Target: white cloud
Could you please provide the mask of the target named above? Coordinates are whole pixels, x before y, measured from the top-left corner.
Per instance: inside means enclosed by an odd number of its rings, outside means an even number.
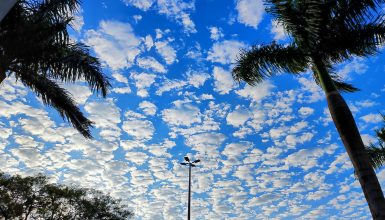
[[[149,50],[154,46],[154,42],[152,37],[150,36],[152,35],[148,35],[145,37],[145,41],[144,39],[145,43],[146,49]]]
[[[376,105],[377,105],[379,104],[371,100],[362,100],[364,101],[359,101],[355,102],[356,105],[360,107],[366,108],[368,107],[372,107]]]
[[[382,121],[383,121],[383,119],[381,115],[379,114],[374,114],[370,113],[372,114],[368,114],[364,116],[363,116],[359,118],[367,123],[378,123]]]
[[[312,149],[303,149],[291,154],[286,158],[285,163],[286,163],[291,166],[296,167],[300,167],[305,170],[308,170],[315,167],[320,166],[318,159],[323,156],[325,153],[324,149],[319,148],[316,148]]]
[[[226,145],[226,146],[222,152],[222,154],[230,158],[234,157],[238,157],[242,155],[247,153],[249,149],[250,149],[254,146],[250,143],[244,142],[240,143],[233,143]]]
[[[309,107],[301,107],[298,111],[300,115],[306,117],[312,115],[314,113],[314,109]]]
[[[151,57],[145,57],[143,58],[139,58],[137,59],[137,63],[139,66],[140,67],[148,70],[152,70],[156,72],[162,73],[166,73],[167,70],[165,68],[162,64],[158,62],[155,58]]]
[[[209,27],[210,35],[210,37],[211,39],[216,41],[219,40],[219,39],[224,37],[224,33],[223,35],[222,30],[223,29],[216,27],[212,26],[214,27]]]
[[[183,25],[186,32],[191,33],[195,33],[196,31],[194,22],[191,20],[190,15],[189,13],[194,10],[195,10],[195,1],[193,0],[188,2],[180,0],[157,0],[158,8],[160,14],[164,14],[168,17],[174,20]]]
[[[179,90],[183,88],[183,87],[187,85],[187,83],[186,81],[176,80],[172,80],[166,79],[161,83],[163,83],[158,89],[156,92],[156,94],[160,96],[161,95],[165,92],[166,92],[176,89],[174,90]]]
[[[261,21],[263,17],[265,9],[265,8],[264,4],[262,0],[237,0],[237,3],[236,8],[238,12],[238,16],[237,20],[241,23],[254,28],[256,29]]]
[[[251,113],[247,110],[239,106],[237,106],[234,111],[229,113],[226,118],[228,124],[229,124],[235,127],[238,127],[242,125],[251,117]]]
[[[204,85],[204,84],[210,77],[210,75],[205,73],[191,72],[190,71],[187,75],[187,80],[189,84],[196,88],[198,88]]]
[[[339,154],[334,161],[330,164],[329,169],[324,172],[327,174],[331,174],[335,172],[339,172],[340,173],[344,171],[344,170],[351,169],[352,167],[352,165],[346,152],[342,152],[344,153]]]
[[[374,137],[370,135],[366,134],[361,134],[361,137],[363,142],[365,146],[367,146],[372,143],[375,143],[379,140]]]
[[[274,40],[282,40],[286,38],[286,35],[283,25],[277,22],[277,20],[272,20],[271,23],[271,33],[273,34],[274,38]]]
[[[128,134],[138,140],[143,141],[150,140],[152,137],[154,133],[155,129],[153,125],[150,121],[142,119],[143,118],[136,119],[138,118],[127,117],[127,119],[123,122],[122,129]]]
[[[131,93],[131,88],[127,86],[128,87],[124,87],[114,88],[113,87],[112,92],[119,94],[127,94]]]
[[[92,94],[92,93],[89,88],[89,87],[83,85],[75,84],[63,84],[64,88],[69,91],[76,101],[77,103],[81,104],[85,104],[85,103],[87,100]]]
[[[313,138],[314,134],[310,133],[311,132],[306,132],[299,136],[298,136],[291,134],[287,136],[286,135],[285,141],[289,147],[296,147],[297,144],[302,144],[309,141]]]
[[[132,5],[144,11],[146,11],[154,4],[155,0],[121,0],[127,5]]]
[[[198,88],[202,86],[210,76],[208,75],[209,74],[190,71],[186,75],[187,79],[185,80],[172,80],[165,78],[164,79],[156,92],[157,95],[161,95],[165,92],[167,92],[173,90],[177,90],[177,91],[189,86],[194,86],[192,87]]]
[[[133,72],[130,77],[133,79],[134,79],[136,87],[137,87],[137,95],[141,97],[146,97],[149,95],[147,90],[155,81],[156,75],[152,74],[144,73],[135,73]]]
[[[271,90],[276,87],[269,81],[265,81],[262,83],[258,84],[255,86],[251,86],[247,85],[242,89],[235,91],[237,92],[235,93],[244,98],[249,99],[255,102],[259,102],[260,101],[271,94]]]
[[[156,9],[159,14],[165,15],[170,19],[175,21],[180,24],[184,27],[185,32],[190,33],[195,33],[196,31],[194,22],[191,20],[190,13],[195,10],[195,0],[186,1],[182,0],[122,0],[127,5],[131,5],[136,7],[144,11],[146,11],[152,8]]]
[[[369,67],[365,62],[363,58],[354,58],[354,59],[347,63],[343,65],[343,67],[337,72],[338,76],[345,80],[350,80],[352,79],[352,75],[353,73],[358,74],[362,74],[366,72]]]
[[[11,136],[12,134],[12,129],[8,128],[7,128],[3,125],[0,123],[1,124],[0,129],[0,138],[4,140]],[[1,152],[1,148],[5,147],[0,145],[0,150]]]
[[[186,145],[190,146],[201,154],[201,156],[205,155],[209,157],[218,157],[219,153],[218,149],[225,140],[226,136],[220,133],[210,132],[204,132],[206,133],[201,133],[190,136],[186,139]],[[210,164],[206,160],[205,164],[208,169],[209,165]],[[216,163],[212,165],[217,167]]]
[[[7,77],[1,84],[0,95],[4,100],[8,101],[12,101],[18,99],[16,98],[24,97],[28,92],[28,91],[21,83],[16,81],[14,77]]]
[[[11,150],[10,150],[12,154],[13,155],[21,161],[28,167],[33,169],[34,168],[40,170],[42,170],[43,167],[48,166],[49,166],[46,159],[41,154],[39,150],[34,148],[22,147],[20,148],[15,148]]]
[[[201,45],[197,42],[196,41],[195,45],[189,48],[185,56],[191,59],[198,60],[202,60],[202,50]]]
[[[200,97],[201,100],[212,100],[215,98],[210,94],[202,94]]]
[[[133,17],[135,21],[135,23],[137,23],[141,20],[142,20],[143,17],[140,15],[133,15]]]
[[[133,29],[129,23],[125,23],[117,21],[106,21],[104,20],[100,22],[98,30],[88,30],[85,35],[85,43],[93,48],[100,59],[110,67],[115,70],[120,69],[131,67],[136,57],[140,52],[141,40],[134,33]]]
[[[126,77],[120,73],[116,72],[112,74],[113,78],[117,81],[121,83],[123,83],[128,84],[128,80],[127,77]]]
[[[143,101],[139,104],[139,108],[147,115],[151,116],[155,115],[156,111],[157,111],[157,107],[152,103],[147,101]]]
[[[84,25],[84,18],[82,14],[82,11],[80,11],[80,12],[74,15],[74,19],[71,23],[71,25],[75,31],[80,32],[82,29]]]
[[[220,93],[221,94],[228,94],[236,85],[236,84],[230,72],[220,67],[215,66],[213,70],[214,82],[214,90]]]
[[[253,175],[252,177],[253,171],[253,166],[251,165],[241,165],[240,167],[239,165],[234,173],[234,176],[242,180],[251,181],[253,180]]]
[[[120,115],[120,110],[110,98],[106,100],[101,102],[91,102],[86,104],[84,108],[90,114],[89,119],[95,122],[95,127],[101,129],[101,136],[102,136],[109,140],[113,140],[119,137],[121,133],[120,129],[117,125],[121,122]]]
[[[242,42],[234,40],[223,40],[225,41],[215,43],[208,53],[207,59],[212,62],[214,63],[218,63],[225,64],[235,63],[236,59],[239,54],[241,49],[246,48],[246,45]]]
[[[147,161],[148,161],[149,156],[145,153],[136,151],[129,151],[125,153],[125,158],[129,161],[136,164],[137,165],[142,165]]]
[[[313,103],[321,100],[325,97],[323,92],[321,88],[317,85],[313,78],[308,78],[300,77],[298,80],[299,82],[302,86],[301,90],[303,93],[298,95],[300,96],[298,97],[302,102],[309,103]]]
[[[174,103],[174,108],[166,109],[162,111],[162,117],[164,121],[171,125],[182,126],[188,126],[194,123],[198,123],[201,122],[201,114],[199,108],[195,106],[188,103]]]
[[[169,65],[175,62],[177,57],[176,50],[168,44],[170,43],[166,41],[159,41],[155,43],[155,45],[157,52],[161,55],[168,65]]]

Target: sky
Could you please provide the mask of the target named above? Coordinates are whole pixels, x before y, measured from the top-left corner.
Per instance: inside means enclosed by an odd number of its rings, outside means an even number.
[[[122,200],[135,214],[134,219],[185,219],[187,214],[188,168],[179,164],[185,155],[202,161],[192,171],[192,219],[370,219],[370,213],[350,162],[330,117],[323,92],[315,83],[310,71],[299,75],[280,74],[254,87],[233,81],[231,71],[240,50],[274,41],[284,44],[291,40],[283,30],[265,11],[261,0],[84,0],[71,29],[71,37],[90,46],[90,52],[101,60],[104,74],[110,77],[113,87],[106,99],[93,95],[84,82],[62,85],[72,94],[87,117],[94,121],[93,140],[86,140],[51,108],[45,107],[33,93],[10,76],[0,87],[0,170],[13,174],[29,175],[43,172],[54,182],[98,189]],[[340,78],[357,86],[361,91],[351,94],[343,94],[352,110],[365,143],[376,142],[374,130],[384,125],[379,113],[385,113],[385,56],[381,54],[364,59],[356,57],[334,67]],[[379,169],[377,173],[383,188],[385,187],[385,169]]]

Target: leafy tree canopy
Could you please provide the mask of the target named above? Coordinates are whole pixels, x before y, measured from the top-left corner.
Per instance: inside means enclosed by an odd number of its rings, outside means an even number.
[[[48,178],[42,175],[26,177],[22,177],[18,175],[12,176],[0,172],[0,219],[56,219],[92,219],[119,220],[128,219],[134,215],[126,206],[122,205],[121,201],[113,198],[98,191],[80,188],[75,188],[62,185],[52,184],[48,183]]]

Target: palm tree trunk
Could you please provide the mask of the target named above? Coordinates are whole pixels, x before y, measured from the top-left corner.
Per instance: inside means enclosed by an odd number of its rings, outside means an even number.
[[[365,149],[364,145],[352,114],[348,106],[343,98],[335,87],[331,78],[323,62],[316,59],[312,59],[319,73],[318,76],[321,84],[325,92],[331,116],[340,136],[351,161],[370,209],[373,219],[385,219],[385,198],[378,180]]]

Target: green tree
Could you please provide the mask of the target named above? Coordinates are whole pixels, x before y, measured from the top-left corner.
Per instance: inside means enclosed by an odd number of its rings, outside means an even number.
[[[74,42],[70,39],[67,28],[69,27],[73,19],[73,15],[79,6],[79,0],[19,0],[7,15],[0,23],[0,84],[7,77],[12,75],[26,86],[32,89],[42,100],[46,104],[56,109],[63,118],[67,120],[86,138],[91,138],[90,127],[92,127],[92,122],[86,118],[77,106],[76,102],[68,92],[57,84],[58,81],[67,82],[74,82],[78,80],[85,80],[92,91],[100,93],[105,97],[110,86],[108,79],[101,71],[101,65],[97,58],[91,56],[87,47],[83,44]]]
[[[115,199],[98,191],[79,188],[75,188],[62,185],[53,184],[49,184],[47,178],[43,175],[27,177],[22,177],[18,175],[12,176],[0,172],[0,218],[7,220],[14,219],[45,219],[49,220],[60,219],[91,219],[117,220],[130,219],[134,214],[118,200]]]
[[[385,199],[376,175],[372,167],[354,119],[350,110],[339,91],[356,92],[356,88],[339,80],[338,75],[333,72],[333,65],[350,59],[354,56],[364,57],[378,53],[378,47],[383,44],[385,36],[385,24],[383,20],[381,5],[385,1],[379,0],[266,0],[267,10],[285,29],[291,40],[290,44],[281,45],[274,42],[268,45],[254,46],[249,50],[242,52],[233,70],[234,79],[254,85],[270,77],[282,72],[299,74],[311,68],[315,80],[324,90],[332,118],[352,163],[374,219],[385,219]]]

